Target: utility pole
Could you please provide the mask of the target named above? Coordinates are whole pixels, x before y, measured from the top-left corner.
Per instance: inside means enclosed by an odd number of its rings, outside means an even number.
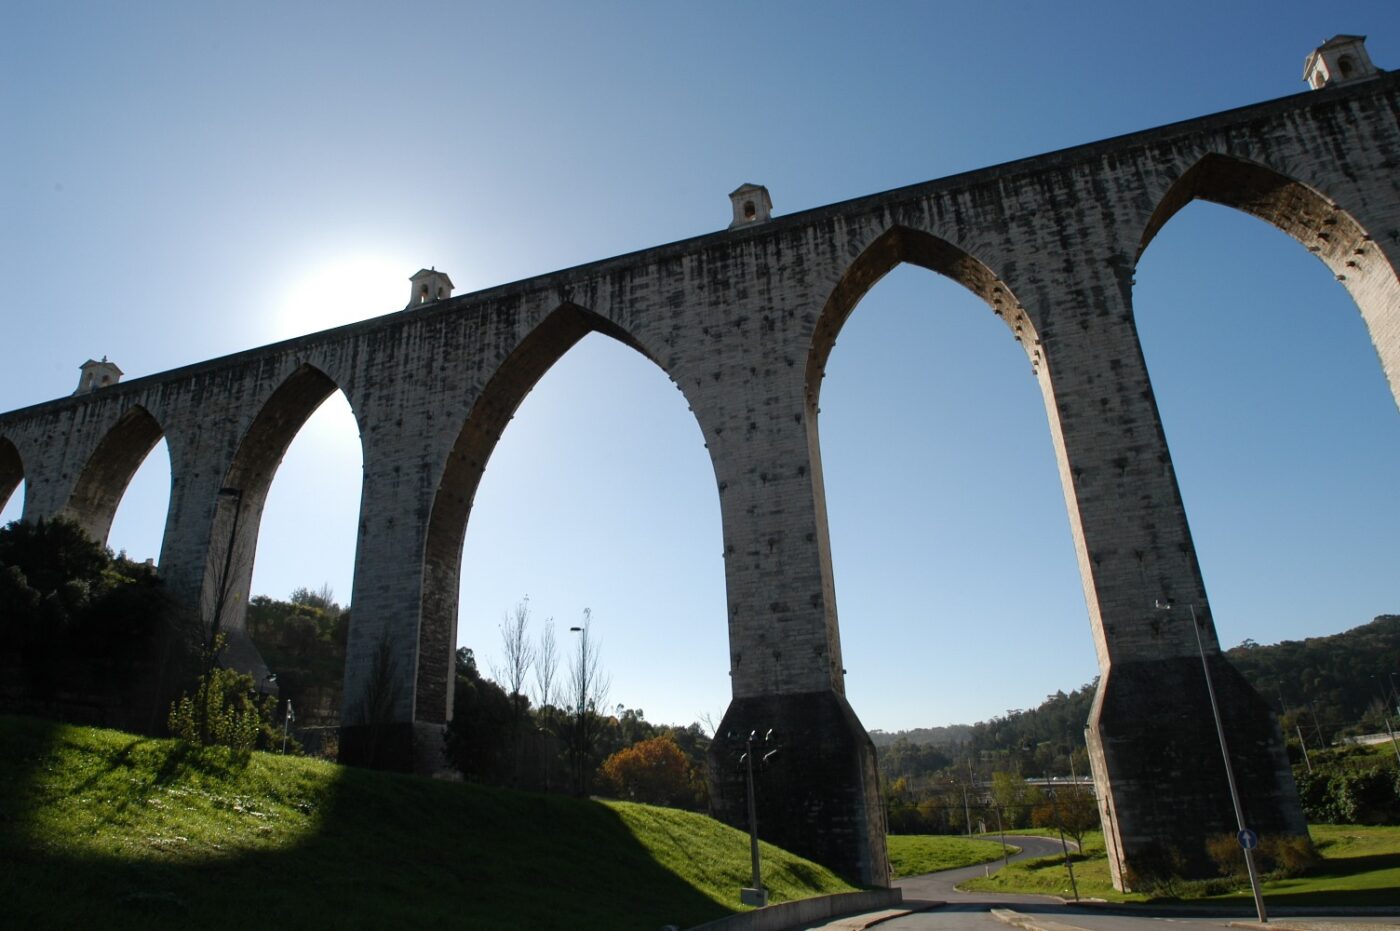
[[[1264,924],[1268,921],[1252,850],[1257,841],[1257,835],[1246,826],[1222,720],[1206,653],[1200,631],[1200,623],[1193,603],[1188,607],[1203,669],[1211,709],[1222,755],[1229,790],[1239,831],[1239,842],[1243,852],[1259,921]],[[1170,611],[1172,604],[1157,602],[1157,608]]]
[[[1077,883],[1074,874],[1072,863],[1069,856],[1061,819],[1058,811],[1057,790],[1053,785],[1049,785],[1050,779],[1047,772],[1046,777],[1047,786],[1052,803],[1052,810],[1062,847],[1062,852],[1072,888],[1074,900],[1078,901]]]

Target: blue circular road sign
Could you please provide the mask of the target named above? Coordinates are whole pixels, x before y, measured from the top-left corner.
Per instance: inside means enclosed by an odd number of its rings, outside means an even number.
[[[1241,848],[1248,850],[1255,849],[1258,845],[1258,835],[1250,829],[1246,828],[1238,831],[1238,841]]]

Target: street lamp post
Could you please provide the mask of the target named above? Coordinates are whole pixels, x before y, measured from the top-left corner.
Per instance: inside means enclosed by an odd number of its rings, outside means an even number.
[[[217,590],[213,616],[211,621],[210,642],[212,646],[220,631],[224,607],[229,593],[233,554],[236,541],[242,501],[242,491],[236,488],[224,487],[218,490],[218,497],[231,498],[234,502],[234,513],[222,570]]]
[[[762,884],[760,853],[758,840],[754,775],[754,762],[755,744],[758,740],[756,730],[751,732],[746,739],[746,751],[743,755],[746,771],[746,788],[747,810],[750,838],[752,886],[740,890],[741,903],[760,908],[765,907],[768,903],[769,893]],[[773,748],[763,755],[760,762],[765,762],[778,751]],[[762,743],[766,745],[770,742],[773,732],[770,728],[762,739]]]
[[[285,756],[288,739],[289,724],[295,717],[291,700],[288,698],[284,719],[284,729],[282,747],[282,754]]]
[[[1200,624],[1193,604],[1188,604],[1189,610],[1201,660],[1211,708],[1226,773],[1228,785],[1239,832],[1239,841],[1242,848],[1259,921],[1266,924],[1268,920],[1257,871],[1252,854],[1252,847],[1257,841],[1256,835],[1246,827],[1225,733],[1208,661],[1200,631]],[[1171,602],[1158,602],[1155,606],[1163,610],[1172,610]]]

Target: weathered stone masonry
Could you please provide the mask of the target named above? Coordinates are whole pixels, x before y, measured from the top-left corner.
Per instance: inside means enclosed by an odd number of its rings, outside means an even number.
[[[866,290],[901,261],[952,277],[984,299],[1022,346],[1044,394],[1102,674],[1090,727],[1092,755],[1115,872],[1148,867],[1171,846],[1196,862],[1205,836],[1234,829],[1186,606],[1201,613],[1254,826],[1267,833],[1304,831],[1280,736],[1265,707],[1221,656],[1133,318],[1132,277],[1140,253],[1174,212],[1197,197],[1233,206],[1280,226],[1326,263],[1359,304],[1393,391],[1400,397],[1400,174],[1400,79],[1388,75],[770,220],[543,276],[0,415],[0,496],[27,480],[25,519],[69,513],[103,539],[130,475],[161,435],[169,441],[173,486],[160,567],[175,593],[211,622],[219,599],[235,662],[259,665],[242,625],[262,504],[281,455],[310,412],[333,390],[343,390],[361,427],[364,473],[342,740],[345,758],[376,765],[430,769],[448,716],[462,544],[476,486],[505,424],[536,380],[582,336],[597,330],[627,343],[660,366],[684,394],[703,432],[713,463],[723,522],[733,698],[712,757],[717,813],[739,821],[744,798],[725,735],[775,728],[785,744],[765,778],[764,835],[872,884],[889,880],[873,748],[845,696],[821,472],[817,411],[823,367],[842,324]]]

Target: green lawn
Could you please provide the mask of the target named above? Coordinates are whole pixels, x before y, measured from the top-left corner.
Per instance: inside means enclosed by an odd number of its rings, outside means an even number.
[[[200,928],[298,927],[321,928],[441,927],[651,929],[671,923],[687,926],[738,910],[737,893],[749,880],[748,836],[697,814],[630,804],[608,804],[337,767],[323,762],[257,753],[241,758],[228,751],[0,715],[0,901],[13,927]],[[764,879],[776,901],[854,889],[818,865],[764,844]]]
[[[964,887],[972,890],[1006,892],[1028,892],[1072,897],[1072,888],[1063,855],[1058,853],[1052,856],[1019,861],[985,878],[980,877],[964,883]],[[1123,894],[1113,890],[1101,832],[1085,832],[1083,839],[1084,851],[1076,854],[1071,846],[1070,858],[1074,868],[1075,883],[1081,898],[1102,898],[1111,901],[1146,901],[1144,896]],[[1058,838],[1058,832],[1042,830],[1017,832]]]
[[[1303,877],[1266,881],[1262,890],[1267,903],[1290,905],[1400,905],[1400,827],[1312,825],[1309,829],[1323,861]],[[1032,892],[1069,897],[1070,891],[1068,875],[1061,856],[1019,862],[986,878],[978,878],[964,884],[966,888],[985,891]],[[1086,833],[1084,855],[1071,855],[1080,896],[1120,902],[1147,901],[1148,896],[1119,893],[1112,888],[1101,832]],[[1237,902],[1245,906],[1253,903],[1246,883],[1232,893],[1191,900],[1206,903]]]
[[[1400,826],[1311,825],[1309,829],[1323,862],[1304,876],[1267,883],[1262,889],[1267,902],[1295,905],[1400,905]],[[1252,902],[1247,891],[1232,897]]]
[[[1000,859],[1003,855],[1003,845],[998,842],[940,835],[890,835],[888,839],[889,856],[896,877],[903,877],[968,866]],[[1017,848],[1007,845],[1011,853],[1017,852]]]

